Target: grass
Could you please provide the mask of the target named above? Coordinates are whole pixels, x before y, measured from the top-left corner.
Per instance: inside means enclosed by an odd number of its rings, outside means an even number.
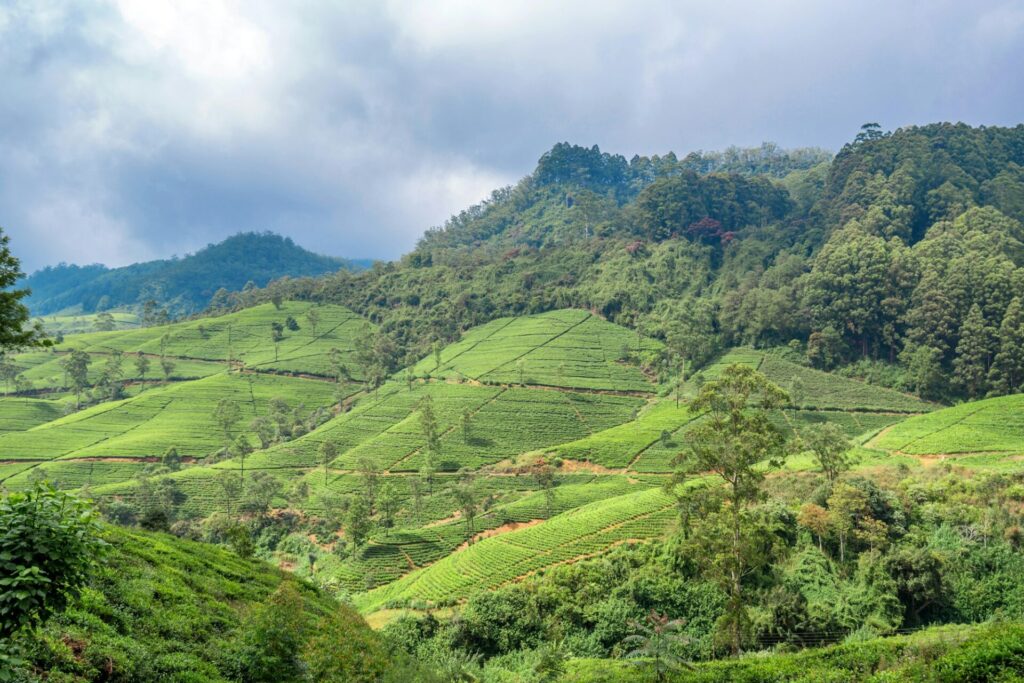
[[[883,450],[920,455],[988,453],[1024,454],[1024,393],[968,403],[907,419],[882,434],[871,445]]]

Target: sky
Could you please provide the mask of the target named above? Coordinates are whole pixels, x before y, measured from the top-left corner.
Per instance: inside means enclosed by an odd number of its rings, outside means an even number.
[[[775,142],[785,147],[816,146],[837,150],[868,120],[888,128],[939,121],[1011,126],[1024,121],[1024,0],[856,0],[627,0],[500,0],[338,1],[218,0],[5,0],[0,6],[0,224],[26,271],[59,262],[119,265],[190,252],[240,231],[276,231],[315,251],[338,256],[390,259],[410,250],[425,230],[531,172],[542,153],[561,140],[626,155],[675,153]]]

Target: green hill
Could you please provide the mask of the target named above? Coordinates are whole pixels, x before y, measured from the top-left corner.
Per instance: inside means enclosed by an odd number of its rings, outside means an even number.
[[[21,285],[33,290],[26,302],[34,316],[44,316],[68,309],[84,314],[126,306],[139,306],[149,299],[177,313],[192,313],[205,309],[218,288],[236,292],[250,282],[262,287],[276,278],[318,275],[333,272],[342,268],[362,268],[367,264],[313,254],[293,243],[291,239],[268,233],[241,233],[181,258],[153,261],[112,269],[100,265],[82,266],[62,264],[37,271],[22,281]]]
[[[392,668],[391,656],[358,616],[323,593],[262,562],[244,559],[216,546],[179,539],[168,535],[107,528],[103,534],[109,548],[84,593],[66,612],[46,623],[27,650],[29,669],[23,672],[27,681],[238,681],[239,671],[256,656],[267,656],[268,638],[279,638],[289,629],[288,639],[300,646],[328,630],[335,661],[357,669],[352,680],[372,680]],[[294,662],[278,672],[282,680],[300,680],[302,663]]]

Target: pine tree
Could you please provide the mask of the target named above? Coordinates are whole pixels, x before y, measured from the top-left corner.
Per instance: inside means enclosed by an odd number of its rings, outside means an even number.
[[[957,356],[954,362],[954,378],[964,389],[968,397],[972,399],[984,395],[987,385],[988,364],[991,357],[991,335],[978,304],[973,304],[961,327],[960,340],[956,348]]]
[[[1024,387],[1024,315],[1020,298],[1014,297],[1008,306],[999,329],[999,349],[994,358],[988,376],[991,393],[995,395],[1002,395],[1014,393]]]

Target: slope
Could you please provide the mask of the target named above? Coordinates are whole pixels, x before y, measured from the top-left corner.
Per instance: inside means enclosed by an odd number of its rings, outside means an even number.
[[[308,629],[333,614],[349,633],[338,640],[334,647],[367,648],[379,655],[386,666],[387,659],[369,629],[349,608],[338,604],[315,589],[262,562],[242,559],[220,547],[179,539],[172,536],[106,527],[103,535],[110,547],[81,598],[62,614],[50,620],[31,643],[28,660],[35,673],[25,671],[26,680],[94,681],[99,680],[139,680],[218,681],[237,680],[234,672],[246,633],[248,616],[265,605],[273,592],[285,582],[293,585],[301,599],[301,619]]]
[[[906,454],[922,459],[954,457],[958,463],[996,464],[1024,466],[1020,456],[1024,456],[1024,393],[956,405],[928,414],[909,418],[881,433],[867,444],[868,448],[878,449],[895,454]]]
[[[0,435],[0,461],[46,463],[38,465],[40,471],[68,486],[94,485],[126,478],[173,447],[185,459],[202,459],[240,435],[258,444],[248,424],[256,417],[268,414],[271,399],[280,399],[294,408],[303,405],[310,411],[333,402],[335,384],[322,381],[252,373],[222,373],[205,379],[156,388],[126,400],[104,403],[21,432],[10,432]],[[225,398],[240,407],[239,418],[226,435],[215,418],[216,405]],[[20,476],[3,481],[9,488],[27,484],[30,472],[26,468]]]

